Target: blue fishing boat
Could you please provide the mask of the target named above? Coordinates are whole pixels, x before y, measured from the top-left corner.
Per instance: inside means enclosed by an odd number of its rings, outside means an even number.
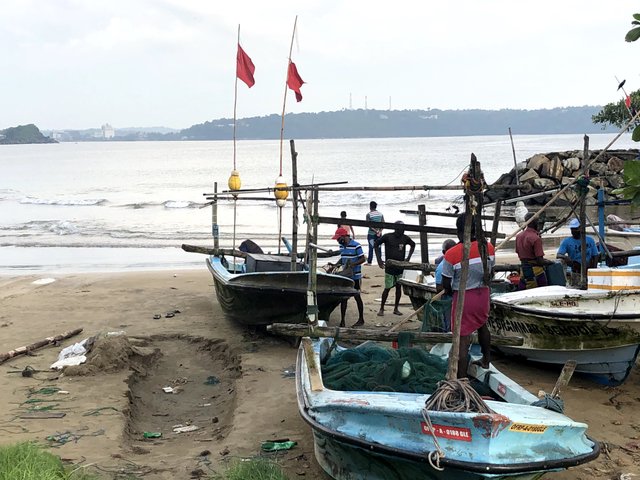
[[[246,260],[239,273],[231,273],[221,257],[211,256],[206,259],[207,266],[212,275],[218,301],[226,317],[235,322],[250,326],[264,326],[275,322],[296,323],[306,321],[307,292],[308,288],[308,272],[304,271],[290,271],[291,261],[289,257],[261,254],[247,254]],[[317,276],[317,301],[319,318],[328,320],[330,314],[341,302],[357,293],[352,280],[343,276],[319,272]]]
[[[322,367],[328,358],[344,350],[330,338],[313,339],[304,337],[297,356],[296,379],[298,405],[301,416],[312,428],[315,446],[315,456],[322,468],[335,480],[423,480],[538,479],[547,472],[561,470],[588,462],[599,456],[599,444],[586,435],[587,426],[556,411],[532,405],[537,398],[494,368],[483,369],[471,364],[469,374],[477,379],[490,393],[492,399],[485,402],[491,413],[474,413],[426,410],[425,403],[430,398],[429,394],[380,391],[339,391],[328,388],[324,381]],[[449,356],[450,344],[439,344],[430,351],[444,360]]]

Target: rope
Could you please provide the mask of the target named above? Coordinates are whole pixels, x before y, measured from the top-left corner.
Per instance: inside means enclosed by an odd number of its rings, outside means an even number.
[[[562,399],[558,397],[555,398],[548,394],[545,394],[545,397],[539,400],[532,403],[531,406],[535,406],[540,407],[554,411],[560,413],[564,413],[564,403]]]

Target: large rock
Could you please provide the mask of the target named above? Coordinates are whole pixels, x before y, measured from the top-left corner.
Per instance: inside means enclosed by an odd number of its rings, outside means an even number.
[[[624,187],[625,185],[624,179],[623,179],[622,175],[616,174],[615,175],[611,175],[607,177],[608,182],[611,187],[611,188],[615,189]]]
[[[528,169],[527,171],[520,175],[520,182],[523,183],[528,181],[532,181],[535,179],[539,178],[539,176],[537,172],[533,169]]]
[[[548,179],[552,179],[556,181],[559,181],[563,178],[564,168],[560,159],[557,155],[551,161],[547,163],[542,163],[540,171],[540,176]]]
[[[613,156],[608,160],[607,165],[609,171],[613,173],[619,173],[624,167],[624,160],[621,159],[615,156]]]
[[[537,178],[532,181],[532,184],[534,188],[542,191],[547,190],[553,188],[557,185],[555,181],[549,178]]]
[[[592,174],[599,175],[604,175],[608,173],[608,169],[607,164],[598,162],[593,162],[589,168],[589,169]]]
[[[527,168],[539,172],[541,167],[545,164],[550,162],[549,158],[545,155],[541,154],[536,154],[528,160],[527,164]]]
[[[573,156],[562,161],[564,168],[572,172],[579,169],[580,167],[580,158]]]

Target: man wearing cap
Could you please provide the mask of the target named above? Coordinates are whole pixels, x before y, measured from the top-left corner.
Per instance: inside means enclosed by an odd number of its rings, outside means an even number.
[[[581,245],[581,241],[580,220],[574,219],[568,225],[571,232],[571,236],[564,239],[561,243],[556,257],[566,262],[567,266],[571,267],[571,283],[575,286],[580,284],[582,256]],[[586,239],[586,258],[587,268],[596,268],[599,254],[595,242],[592,238],[587,236]]]
[[[539,232],[539,223],[538,218],[531,220],[535,214],[530,212],[524,216],[524,222],[529,222],[528,226],[516,236],[516,245],[515,249],[521,263],[520,280],[518,287],[519,290],[529,289],[548,285],[548,281],[544,266],[554,263],[544,258],[544,254],[542,242]]]
[[[402,292],[401,286],[398,282],[402,275],[404,268],[391,266],[382,261],[381,252],[381,246],[384,245],[385,249],[385,260],[409,261],[415,249],[415,242],[404,233],[404,223],[401,221],[397,221],[394,231],[383,235],[374,241],[374,248],[377,261],[380,268],[384,268],[385,272],[385,287],[382,294],[381,301],[381,306],[377,316],[384,316],[384,309],[390,290],[395,286],[395,306],[393,312],[396,315],[402,315],[398,308]],[[406,246],[410,245],[409,254],[406,255]]]
[[[361,266],[365,261],[365,257],[361,245],[350,237],[348,232],[344,227],[339,227],[336,231],[332,239],[337,240],[340,246],[341,258],[341,263],[344,269],[351,267],[353,272],[350,277],[354,282],[354,288],[359,291],[354,297],[358,310],[358,321],[351,327],[357,327],[364,324],[363,311],[363,303],[360,293],[362,275],[361,270]],[[341,301],[341,319],[340,326],[344,328],[348,299]]]

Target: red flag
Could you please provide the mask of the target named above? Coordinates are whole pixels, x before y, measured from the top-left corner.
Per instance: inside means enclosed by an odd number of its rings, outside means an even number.
[[[630,108],[631,104],[631,99],[629,95],[626,95],[625,100],[625,104],[627,108]]]
[[[237,67],[236,71],[237,77],[245,83],[250,89],[255,83],[254,77],[255,67],[252,61],[248,55],[244,51],[238,43],[237,60]]]
[[[301,78],[294,63],[290,61],[288,69],[287,86],[295,92],[297,102],[300,102],[303,98],[300,90],[301,86],[305,83]]]

